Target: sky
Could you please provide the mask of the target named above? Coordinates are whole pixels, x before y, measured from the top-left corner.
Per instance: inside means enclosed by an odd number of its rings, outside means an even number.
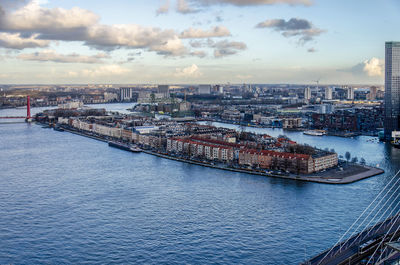
[[[84,0],[0,0],[0,84],[83,84],[90,83],[145,84],[175,84],[276,83],[311,84],[319,80],[319,84],[384,84],[384,41],[400,41],[400,0],[394,0],[178,0]]]

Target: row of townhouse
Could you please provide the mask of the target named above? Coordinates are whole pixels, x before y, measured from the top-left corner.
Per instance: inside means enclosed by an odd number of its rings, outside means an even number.
[[[107,126],[101,124],[93,123],[75,118],[59,118],[57,123],[68,125],[80,130],[91,132],[104,136],[107,136],[112,138],[119,139],[130,142],[139,144],[146,147],[162,149],[166,144],[166,139],[162,137],[156,135],[146,134],[142,134],[138,132],[133,132],[132,130],[128,129]]]
[[[215,160],[227,162],[234,161],[232,160],[237,159],[238,152],[232,147],[227,145],[219,145],[205,142],[195,141],[189,138],[167,138],[167,152],[174,152],[184,154],[188,156],[192,156],[201,157],[205,158],[209,160]]]
[[[311,155],[272,151],[268,150],[242,149],[239,153],[239,164],[267,169],[275,169],[298,174],[307,174],[320,171],[336,166],[338,162],[337,154],[333,153],[329,153],[319,154],[316,158]]]

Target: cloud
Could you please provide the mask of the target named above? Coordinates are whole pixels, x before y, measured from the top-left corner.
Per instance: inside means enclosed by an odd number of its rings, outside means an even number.
[[[382,77],[384,74],[384,61],[380,59],[374,57],[369,60],[365,60],[363,63],[364,65],[363,70],[368,76],[373,77]]]
[[[127,24],[107,25],[99,24],[99,16],[89,11],[75,7],[71,9],[55,8],[47,8],[41,7],[37,1],[32,1],[21,8],[6,14],[0,17],[0,31],[15,33],[20,33],[20,36],[34,36],[34,39],[49,41],[53,40],[70,41],[82,41],[84,44],[93,48],[104,50],[112,50],[122,48],[134,49],[141,48],[156,52],[163,55],[170,56],[182,56],[188,53],[175,30],[165,30],[155,27],[146,27],[134,24]]]
[[[192,78],[196,78],[202,76],[202,74],[196,64],[192,64],[192,65],[185,68],[176,68],[174,75],[175,77]]]
[[[185,14],[196,13],[200,11],[201,10],[197,9],[191,8],[185,0],[177,0],[177,5],[176,9],[178,13]]]
[[[120,66],[118,65],[112,64],[114,65],[108,65],[102,66],[92,69],[85,69],[78,73],[77,74],[77,75],[87,77],[101,77],[106,76],[123,75],[128,73],[132,71],[131,70]],[[72,74],[77,72],[71,72]]]
[[[311,22],[305,19],[292,18],[287,21],[283,19],[272,19],[261,22],[256,25],[256,28],[270,28],[281,33],[284,37],[298,37],[299,44],[303,44],[314,39],[314,37],[318,36],[326,31],[313,26]]]
[[[20,33],[8,33],[0,32],[0,47],[2,47],[12,49],[17,49],[21,50],[27,48],[47,47],[50,43],[50,41],[37,39],[38,34],[35,34],[30,36],[26,38],[23,38]]]
[[[164,14],[168,13],[170,5],[170,1],[169,0],[165,0],[165,3],[159,7],[156,11],[156,13],[157,15]]]
[[[98,53],[97,55],[89,56],[81,55],[74,53],[66,55],[59,54],[52,50],[43,50],[45,51],[26,54],[21,54],[16,57],[22,60],[39,61],[44,62],[49,61],[61,63],[86,63],[90,64],[99,63],[103,63],[103,58],[109,58],[109,55],[102,53]]]
[[[314,48],[312,47],[307,50],[307,51],[311,53],[314,53],[318,51]]]
[[[197,2],[203,5],[227,4],[229,4],[237,6],[246,6],[265,5],[283,4],[296,5],[300,5],[309,6],[313,4],[313,1],[309,0],[192,0],[192,2]]]
[[[208,43],[209,47],[215,48],[214,49],[214,57],[219,58],[231,55],[237,54],[239,52],[238,51],[247,49],[247,45],[245,43],[241,42],[229,41],[225,40],[217,42],[210,40],[209,39]]]
[[[230,36],[231,34],[228,28],[227,28],[223,26],[216,26],[207,31],[208,30],[205,31],[201,29],[197,29],[191,28],[185,30],[180,34],[180,38],[182,39],[189,38],[202,38],[219,37],[223,37]]]
[[[384,75],[384,60],[377,58],[374,57],[370,59],[357,64],[354,66],[350,68],[338,69],[338,71],[345,72],[349,72],[357,76],[376,77],[381,77],[381,79]]]
[[[89,11],[74,6],[72,9],[68,10],[61,8],[44,8],[40,6],[38,1],[30,1],[28,4],[13,12],[4,14],[6,15],[0,18],[0,30],[10,31],[51,33],[56,31],[65,30],[76,30],[82,28],[86,28],[95,24],[99,21],[99,16]]]
[[[191,57],[192,56],[195,56],[201,58],[203,58],[207,56],[207,53],[204,51],[194,51],[190,52]]]
[[[243,80],[244,79],[250,79],[254,77],[251,75],[243,75],[239,74],[235,76],[237,77],[236,78]]]

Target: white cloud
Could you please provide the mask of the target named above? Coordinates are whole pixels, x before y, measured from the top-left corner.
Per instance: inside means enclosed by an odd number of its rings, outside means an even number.
[[[80,72],[81,77],[82,76],[89,77],[99,77],[106,76],[123,75],[129,73],[131,70],[127,68],[122,67],[118,65],[112,64],[114,65],[108,65],[102,66],[92,69],[85,69]]]
[[[185,30],[180,34],[180,38],[204,38],[219,37],[223,37],[230,36],[231,34],[228,28],[227,28],[223,26],[215,26],[209,30],[205,30],[199,29],[190,28]]]
[[[203,58],[207,56],[207,53],[204,51],[198,50],[200,51],[192,51],[190,54],[190,55],[195,56],[201,58]]]
[[[178,13],[185,14],[195,13],[200,11],[199,9],[195,9],[189,6],[188,3],[184,0],[177,0],[177,9],[176,9]]]
[[[164,14],[168,13],[170,5],[170,1],[169,0],[165,0],[165,3],[160,6],[156,11],[156,13],[157,15]]]
[[[99,19],[99,16],[87,10],[75,7],[69,10],[61,8],[54,8],[50,9],[41,7],[39,1],[31,1],[26,5],[11,13],[7,13],[1,18],[0,29],[4,29],[12,31],[40,31],[44,32],[48,31],[76,29],[88,27],[97,23]]]
[[[239,74],[235,76],[237,77],[237,78],[241,80],[248,79],[250,79],[254,77],[251,75],[245,75]]]
[[[192,65],[185,68],[176,68],[174,75],[175,77],[192,78],[196,78],[202,76],[202,74],[196,64],[192,64]]]
[[[296,5],[300,5],[309,6],[313,4],[313,0],[192,0],[192,2],[200,2],[200,3],[205,5],[222,4],[230,4],[238,6],[264,5],[283,4]]]
[[[50,41],[37,39],[37,34],[31,36],[26,38],[21,37],[21,34],[17,33],[8,33],[0,32],[0,47],[2,47],[12,49],[19,49],[19,50],[27,48],[46,47],[50,44]]]
[[[369,76],[374,77],[382,77],[384,73],[384,61],[380,59],[374,57],[369,60],[365,60],[364,63],[363,71]]]
[[[15,11],[6,13],[0,19],[0,31],[7,32],[17,32],[30,38],[34,37],[44,41],[54,40],[69,41],[83,41],[85,45],[98,49],[107,50],[112,50],[120,48],[127,48],[134,49],[141,48],[156,52],[165,55],[176,56],[180,56],[188,54],[176,31],[170,29],[165,30],[155,27],[145,27],[140,25],[132,24],[107,25],[99,24],[99,16],[89,11],[75,7],[71,9],[55,8],[44,8],[36,1],[31,1],[30,3]]]
[[[74,53],[65,55],[56,53],[54,50],[44,50],[44,51],[27,54],[21,54],[17,56],[17,58],[23,60],[40,61],[44,62],[45,61],[49,61],[63,63],[87,63],[91,64],[96,63],[103,63],[103,58],[109,58],[109,55],[103,53],[99,53],[95,55],[91,56],[81,55]]]

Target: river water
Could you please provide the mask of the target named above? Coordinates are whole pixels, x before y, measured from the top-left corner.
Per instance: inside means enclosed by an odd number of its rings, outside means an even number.
[[[59,132],[33,124],[0,124],[0,264],[37,264],[88,263],[92,264],[139,263],[208,264],[212,263],[269,264],[296,264],[329,247],[336,242],[391,179],[394,172],[400,169],[400,150],[376,141],[373,137],[340,138],[327,136],[319,137],[306,136],[298,132],[285,132],[281,130],[250,128],[245,129],[276,136],[285,133],[293,140],[322,148],[334,148],[341,156],[347,151],[359,158],[363,157],[368,164],[378,165],[386,170],[385,174],[347,185],[330,185],[278,179],[224,171],[163,159],[142,153],[135,154],[108,147],[105,143],[64,132]],[[24,114],[24,109],[0,110],[0,116]],[[107,109],[122,110],[132,106],[128,104],[106,104]],[[233,126],[224,124],[216,124],[222,126]],[[32,109],[36,112],[42,109]]]

